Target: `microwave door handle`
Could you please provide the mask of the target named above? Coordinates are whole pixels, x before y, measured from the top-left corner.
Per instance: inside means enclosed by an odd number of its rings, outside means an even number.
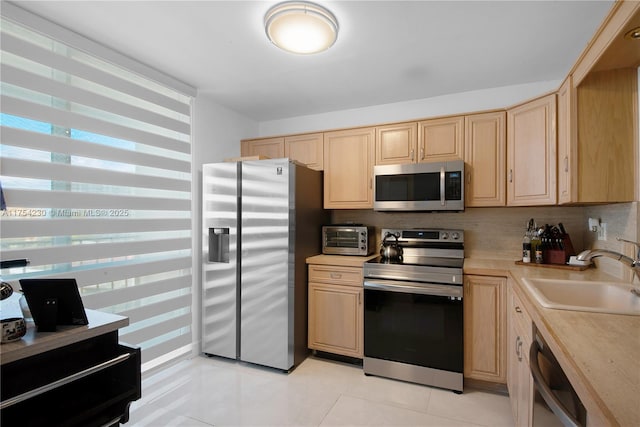
[[[559,399],[555,396],[546,382],[541,372],[538,361],[538,354],[540,351],[540,346],[536,340],[534,339],[531,345],[529,357],[530,369],[534,382],[538,390],[542,397],[554,414],[560,418],[565,427],[580,427],[581,425],[569,411],[565,407]]]
[[[441,166],[440,171],[440,196],[441,206],[445,206],[445,168]]]

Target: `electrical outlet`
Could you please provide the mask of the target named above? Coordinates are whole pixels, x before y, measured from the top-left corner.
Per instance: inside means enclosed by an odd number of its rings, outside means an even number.
[[[598,236],[597,240],[604,241],[608,240],[607,239],[607,223],[601,223],[598,229]]]

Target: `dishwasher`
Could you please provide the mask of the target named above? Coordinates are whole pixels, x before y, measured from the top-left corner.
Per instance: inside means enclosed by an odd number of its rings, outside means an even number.
[[[586,426],[587,420],[587,411],[547,344],[536,328],[530,350],[530,368],[534,383],[533,392],[533,403],[532,426],[545,427],[557,426],[574,427]]]

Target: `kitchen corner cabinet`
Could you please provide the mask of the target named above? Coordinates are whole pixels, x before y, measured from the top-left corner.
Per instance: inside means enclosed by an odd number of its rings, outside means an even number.
[[[638,76],[637,67],[589,73],[576,88],[577,128],[577,160],[572,167],[577,168],[573,202],[584,203],[608,203],[633,201],[635,197],[635,184],[638,178],[636,167],[638,138],[637,130],[638,112],[637,106]]]
[[[309,264],[308,269],[309,274],[308,305],[308,348],[358,358],[363,358],[363,290],[362,267],[352,267]]]
[[[464,116],[454,116],[422,121],[418,123],[418,153],[417,162],[438,161],[459,160],[464,158]]]
[[[465,147],[464,151],[466,183],[465,188],[465,206],[472,207],[504,206],[506,202],[506,178],[505,174],[506,156],[506,112],[500,111],[465,116]]]
[[[464,275],[464,376],[468,378],[504,384],[507,378],[506,371],[506,277]]]
[[[518,296],[514,292],[510,283],[508,294],[509,301],[508,308],[508,322],[509,326],[507,364],[508,362],[507,385],[516,427],[528,427],[532,423],[533,381],[529,366],[529,351],[532,341],[533,332],[532,321]]]
[[[288,136],[284,138],[284,157],[297,161],[314,170],[323,171],[323,133],[315,133],[313,134],[307,134]]]
[[[557,200],[556,98],[557,94],[553,93],[507,110],[507,206],[555,205]]]
[[[621,69],[595,72],[586,75],[578,87],[574,87],[570,75],[558,90],[558,204],[583,203],[608,203],[634,201],[636,175],[634,153],[635,142],[637,91],[637,69]]]
[[[324,133],[324,209],[369,209],[373,207],[373,193],[372,186],[375,143],[375,127],[369,127]]]
[[[249,140],[245,140],[241,141],[241,156],[245,157],[250,156],[265,156],[269,158],[281,158],[285,157],[285,143],[283,137],[278,137],[274,138],[269,138]]]
[[[411,123],[402,123],[376,127],[375,152],[375,165],[381,165],[415,163],[418,157],[417,144],[417,132],[418,126],[416,122]]]

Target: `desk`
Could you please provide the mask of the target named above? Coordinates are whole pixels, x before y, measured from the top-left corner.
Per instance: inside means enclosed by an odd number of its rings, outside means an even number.
[[[37,333],[33,324],[29,325],[27,333],[21,340],[0,345],[0,373],[1,377],[0,402],[0,423],[3,427],[20,426],[49,426],[54,425],[77,426],[92,426],[117,425],[128,421],[130,403],[141,397],[141,364],[140,349],[118,343],[118,329],[128,325],[128,318],[92,310],[86,310],[89,324],[85,326],[59,326],[56,332]]]

